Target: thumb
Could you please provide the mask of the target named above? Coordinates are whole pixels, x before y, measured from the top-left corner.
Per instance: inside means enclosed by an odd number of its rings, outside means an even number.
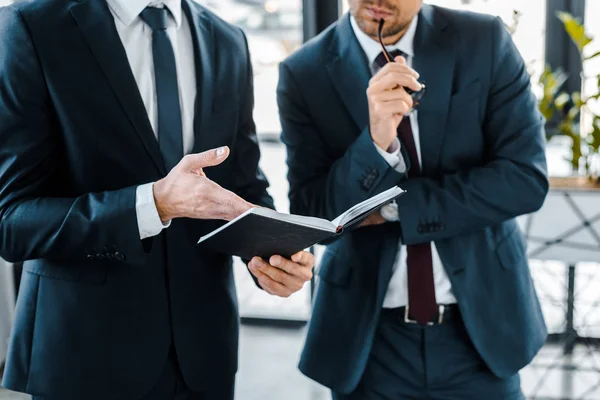
[[[406,64],[406,59],[402,56],[397,56],[395,59],[396,62],[402,65],[406,65],[407,63]]]
[[[203,169],[201,168],[216,166],[220,164],[228,158],[230,151],[227,145],[219,148],[210,150],[200,153],[194,154],[190,154],[184,157],[181,163],[182,167],[185,169],[197,172]]]

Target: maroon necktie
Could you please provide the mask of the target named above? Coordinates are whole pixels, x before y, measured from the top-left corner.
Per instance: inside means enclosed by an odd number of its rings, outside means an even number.
[[[424,325],[431,321],[438,313],[435,292],[431,246],[430,242],[419,244],[406,246],[407,250],[408,298],[409,317]],[[421,176],[421,170],[418,157],[409,117],[405,116],[400,124],[398,128],[398,137],[408,153],[410,161],[410,168],[408,174],[409,178],[415,178]],[[386,62],[382,51],[375,61],[381,69]],[[401,51],[395,50],[391,52],[393,57],[404,55]]]
[[[407,245],[408,302],[409,310],[409,316],[421,324],[425,324],[433,319],[437,313],[437,306],[435,292],[431,246],[430,242],[412,245]],[[407,115],[402,121],[398,129],[398,137],[408,153],[411,165],[408,174],[409,178],[415,178],[421,176],[421,171],[414,139],[409,119]]]

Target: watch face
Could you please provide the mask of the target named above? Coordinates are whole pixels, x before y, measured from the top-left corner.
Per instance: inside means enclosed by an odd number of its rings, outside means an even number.
[[[396,203],[395,202],[386,205],[382,207],[380,212],[382,217],[386,220],[389,221],[397,221],[398,219],[398,208]]]

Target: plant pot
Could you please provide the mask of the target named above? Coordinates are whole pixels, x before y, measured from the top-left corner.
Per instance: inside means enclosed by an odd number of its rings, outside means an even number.
[[[575,264],[579,262],[600,262],[600,181],[580,176],[550,178],[550,191],[542,208],[537,212],[523,216],[518,219],[527,241],[527,254],[530,259],[562,261],[571,264]]]

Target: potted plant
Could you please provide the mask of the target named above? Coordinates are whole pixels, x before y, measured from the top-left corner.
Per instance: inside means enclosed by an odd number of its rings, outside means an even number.
[[[590,94],[580,91],[570,94],[561,90],[568,76],[562,69],[552,70],[547,66],[545,70],[540,76],[539,83],[543,90],[539,105],[540,110],[546,119],[550,123],[547,128],[547,136],[549,140],[556,136],[568,137],[571,142],[571,156],[569,160],[573,172],[572,176],[563,178],[551,177],[551,187],[556,188],[574,189],[575,188],[600,189],[600,115],[589,106],[600,100],[600,75],[587,76],[582,72],[582,87],[586,88],[586,83],[591,81],[595,83],[596,89],[595,93]],[[593,40],[585,31],[584,27],[578,20],[568,13],[558,11],[557,16],[562,22],[565,30],[578,50],[583,66],[587,62],[600,56],[600,51],[590,55],[588,49]]]
[[[541,92],[538,108],[547,120],[546,132],[547,140],[564,140],[570,144],[570,155],[567,159],[571,166],[572,175],[564,177],[550,177],[550,192],[542,208],[538,212],[518,218],[528,242],[527,251],[529,258],[541,260],[561,260],[573,265],[579,262],[600,262],[600,116],[594,108],[595,103],[600,100],[600,75],[592,76],[582,75],[582,88],[594,86],[593,94],[583,90],[569,94],[562,89],[568,77],[568,72],[561,69],[552,70],[548,65],[541,75],[538,82]],[[585,31],[583,25],[570,14],[558,11],[557,16],[577,49],[583,64],[600,56],[600,52],[590,54],[589,45],[594,41]],[[515,13],[512,27],[507,27],[511,33],[517,27],[519,14]],[[585,84],[593,81],[593,85]]]

